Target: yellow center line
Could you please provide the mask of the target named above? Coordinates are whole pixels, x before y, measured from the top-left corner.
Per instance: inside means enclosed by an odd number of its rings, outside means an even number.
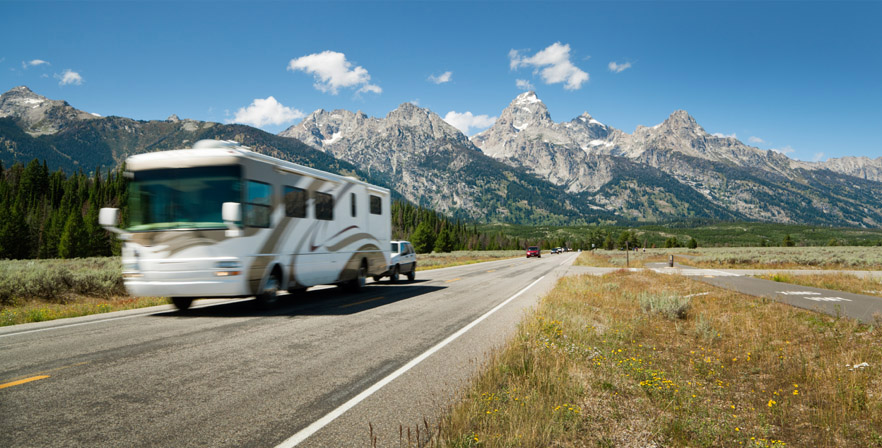
[[[381,300],[385,298],[386,297],[381,296],[357,302],[352,303],[345,305],[339,307],[341,308],[345,308],[362,304],[367,303],[372,301]]]
[[[2,389],[30,382],[48,378],[51,377],[48,375],[41,375],[16,381],[0,384],[0,389]]]
[[[456,278],[449,280],[445,281],[445,283],[449,283],[461,280],[461,278]]]
[[[491,273],[496,271],[496,269],[494,269],[486,271],[487,273]]]

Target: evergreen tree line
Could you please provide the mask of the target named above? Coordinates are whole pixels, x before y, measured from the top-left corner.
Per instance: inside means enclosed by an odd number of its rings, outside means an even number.
[[[0,162],[0,259],[69,258],[118,255],[121,244],[98,224],[98,215],[100,207],[118,207],[126,202],[126,180],[122,174],[123,168],[102,174],[99,168],[91,177],[80,171],[69,176],[60,170],[50,173],[46,163],[35,159],[26,165],[18,163],[7,169]]]
[[[401,201],[393,201],[391,209],[393,239],[410,241],[418,253],[443,252],[448,252],[456,250],[493,250],[520,249],[524,247],[523,241],[506,235],[501,231],[479,232],[475,223],[467,223],[458,219],[453,220],[433,210]]]
[[[119,207],[123,217],[127,215],[127,180],[123,174],[124,167],[103,173],[100,169],[90,176],[81,171],[69,176],[60,170],[50,173],[46,163],[35,159],[26,165],[18,163],[7,169],[0,165],[0,259],[67,258],[118,255],[121,243],[98,224],[98,211],[103,207]],[[418,253],[447,252],[458,250],[522,250],[529,246],[538,246],[544,250],[559,247],[590,250],[594,248],[615,249],[641,247],[645,244],[634,230],[588,229],[578,236],[547,237],[538,239],[520,238],[507,234],[502,230],[480,231],[476,224],[452,219],[432,210],[402,201],[393,201],[391,211],[393,239],[411,240]],[[665,246],[674,247],[682,245],[674,237]],[[697,245],[693,238],[687,246]]]

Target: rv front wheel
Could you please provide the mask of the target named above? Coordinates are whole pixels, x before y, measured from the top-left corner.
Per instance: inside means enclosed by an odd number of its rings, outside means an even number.
[[[278,292],[280,285],[280,281],[276,273],[272,273],[266,280],[262,289],[256,297],[258,307],[264,309],[271,307],[278,301]]]
[[[173,304],[181,311],[187,311],[193,302],[193,298],[185,297],[172,297],[171,299]]]

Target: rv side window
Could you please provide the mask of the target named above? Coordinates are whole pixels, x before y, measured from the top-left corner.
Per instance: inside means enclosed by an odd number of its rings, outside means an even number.
[[[352,192],[350,196],[351,200],[351,213],[352,217],[356,217],[356,194]]]
[[[270,220],[272,200],[270,184],[249,180],[247,181],[246,200],[244,206],[244,225],[252,227],[257,227],[266,228],[270,227]]]
[[[306,217],[307,197],[307,190],[289,186],[284,186],[284,195],[286,217],[304,218]]]
[[[334,200],[332,195],[315,191],[315,218],[321,220],[333,220],[333,216]]]
[[[373,214],[378,215],[382,214],[382,205],[381,198],[378,196],[370,195],[370,213]]]

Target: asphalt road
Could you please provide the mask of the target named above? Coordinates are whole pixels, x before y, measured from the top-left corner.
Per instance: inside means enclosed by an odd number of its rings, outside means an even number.
[[[649,263],[646,265],[657,272],[678,274],[692,277],[700,281],[753,296],[768,298],[794,306],[836,316],[850,317],[868,324],[874,324],[876,313],[882,318],[882,297],[796,285],[757,278],[752,276],[772,271],[721,269],[698,269],[674,264],[675,268],[670,268],[664,263]],[[871,271],[849,271],[852,275],[882,277],[882,273]],[[815,270],[811,271],[788,270],[786,272],[792,275],[823,272]]]
[[[460,386],[477,370],[487,353],[511,335],[524,313],[568,271],[577,254],[564,254],[534,259],[513,259],[417,273],[417,282],[369,284],[362,293],[352,294],[337,288],[318,289],[288,297],[273,311],[256,311],[249,300],[215,301],[184,314],[164,307],[0,328],[0,445],[5,447],[86,446],[224,446],[247,447],[298,446],[315,447],[370,446],[374,437],[378,446],[397,446],[400,438],[415,440],[433,429],[443,408],[451,402]]]

